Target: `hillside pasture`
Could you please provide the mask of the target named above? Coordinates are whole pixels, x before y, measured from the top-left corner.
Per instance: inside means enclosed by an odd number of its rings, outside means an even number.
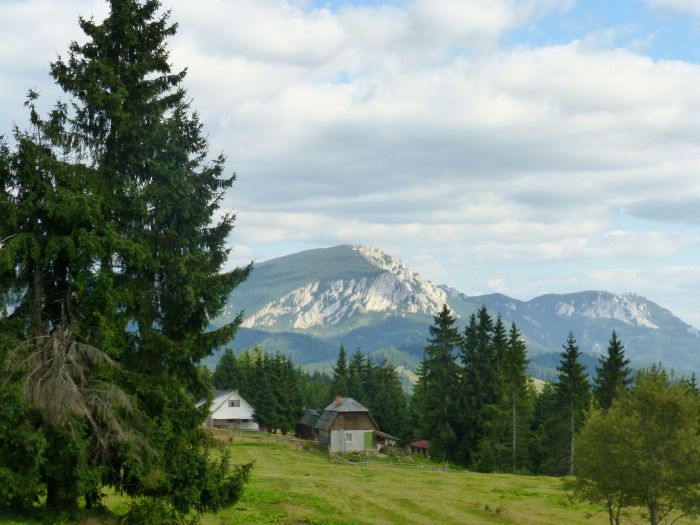
[[[229,448],[234,463],[256,462],[249,482],[241,500],[233,507],[216,514],[201,516],[200,525],[284,524],[289,525],[374,525],[378,524],[415,525],[511,524],[534,525],[608,525],[608,515],[602,507],[570,501],[562,489],[562,481],[554,477],[476,473],[450,467],[446,472],[442,465],[408,457],[382,458],[361,456],[332,458],[313,443],[279,435],[213,430],[217,455]],[[81,525],[115,525],[121,522],[131,503],[128,497],[111,494],[105,498],[106,509],[101,516],[91,516],[81,521]],[[20,515],[0,514],[0,523],[4,525],[31,525],[47,522],[30,520]],[[639,511],[622,522],[641,525],[646,521]],[[700,525],[700,520],[678,519],[675,525]]]
[[[445,473],[439,465],[410,458],[397,459],[356,458],[356,462],[332,459],[311,444],[279,436],[231,435],[223,431],[216,435],[221,447],[230,447],[233,460],[239,463],[256,461],[250,482],[241,501],[234,508],[203,518],[204,525],[277,523],[325,525],[396,524],[540,524],[608,524],[608,516],[603,508],[570,501],[562,490],[560,479],[549,477],[475,473],[451,469]],[[642,516],[638,514],[632,517],[635,523],[644,523]],[[700,522],[680,519],[676,523],[680,525]]]

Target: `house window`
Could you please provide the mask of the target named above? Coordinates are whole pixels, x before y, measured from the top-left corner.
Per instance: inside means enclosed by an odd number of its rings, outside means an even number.
[[[240,407],[240,400],[236,399],[230,399],[228,402],[228,406],[231,407]]]
[[[352,443],[352,440],[353,434],[349,432],[346,432],[345,435],[345,442],[348,443]]]

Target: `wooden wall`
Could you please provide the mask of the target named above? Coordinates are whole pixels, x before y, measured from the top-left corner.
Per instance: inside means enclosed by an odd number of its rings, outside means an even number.
[[[369,416],[369,414],[365,412],[346,412],[344,413],[340,412],[336,417],[331,426],[330,430],[337,430],[341,429],[352,430],[367,430],[371,429],[375,431],[376,427]]]

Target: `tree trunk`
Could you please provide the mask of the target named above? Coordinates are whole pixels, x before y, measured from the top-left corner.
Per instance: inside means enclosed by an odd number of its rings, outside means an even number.
[[[516,470],[516,460],[517,456],[516,449],[517,431],[516,426],[516,398],[514,388],[511,392],[512,402],[512,469],[514,474]]]
[[[53,510],[59,512],[67,512],[71,514],[76,514],[78,510],[77,498],[73,494],[73,489],[76,481],[72,478],[72,474],[62,475],[59,474],[67,474],[63,471],[47,478],[47,492],[46,505]],[[63,466],[68,467],[65,463]]]
[[[570,462],[569,475],[573,477],[574,471],[575,444],[575,427],[574,410],[572,406],[571,415],[571,432],[570,455]]]
[[[41,265],[41,254],[38,254],[33,262],[32,273],[32,297],[31,301],[32,323],[31,332],[34,337],[44,334],[43,317],[42,313],[43,309],[43,277]],[[33,227],[34,233],[38,239],[40,234],[37,219],[35,219]]]
[[[650,525],[657,525],[659,521],[658,514],[658,510],[657,506],[656,501],[648,501],[649,516],[650,520]]]
[[[51,463],[45,467],[46,473],[47,493],[46,506],[57,512],[67,512],[71,514],[77,514],[78,504],[75,470],[76,462],[75,456],[72,452],[70,443],[56,430],[49,429],[47,433],[48,443],[47,457]]]
[[[609,525],[615,525],[616,521],[615,519],[614,506],[613,502],[612,502],[609,498],[607,502],[606,502],[609,515]]]

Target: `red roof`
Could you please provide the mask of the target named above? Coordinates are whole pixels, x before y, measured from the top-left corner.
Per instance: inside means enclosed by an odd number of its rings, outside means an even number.
[[[428,441],[426,440],[420,440],[409,444],[413,448],[425,449],[429,449],[430,445]]]

